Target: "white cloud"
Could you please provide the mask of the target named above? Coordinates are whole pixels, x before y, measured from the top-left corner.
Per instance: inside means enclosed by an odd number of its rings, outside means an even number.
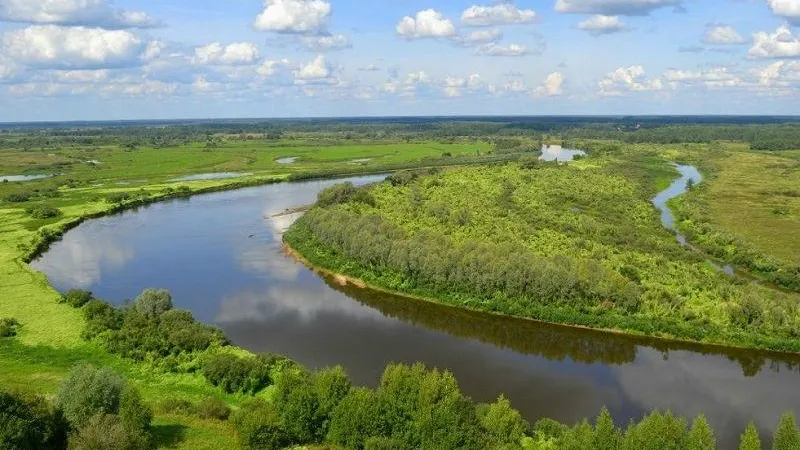
[[[495,29],[482,30],[478,30],[474,31],[467,35],[460,38],[461,42],[468,45],[485,43],[494,42],[501,40],[503,36],[503,32],[499,29],[493,28]]]
[[[787,20],[792,23],[800,25],[800,1],[796,0],[767,0],[767,2],[774,14]]]
[[[555,72],[548,75],[545,79],[543,84],[534,90],[534,96],[560,96],[563,92],[564,75],[560,72]]]
[[[277,73],[279,69],[287,67],[292,63],[287,59],[283,59],[281,60],[267,60],[260,66],[256,69],[256,73],[263,78],[267,78],[271,77]]]
[[[315,59],[294,72],[296,84],[323,83],[330,83],[334,81],[333,76],[333,69],[326,59],[323,55],[318,55]]]
[[[265,0],[263,12],[257,16],[254,26],[258,31],[268,31],[282,33],[292,33],[315,34],[324,30],[331,15],[331,5],[327,1],[319,0]]]
[[[752,73],[756,79],[759,87],[768,90],[777,94],[790,94],[800,92],[800,61],[777,61],[770,64],[765,67],[753,69]]]
[[[774,33],[762,32],[753,33],[753,44],[748,53],[750,57],[759,58],[796,58],[800,57],[800,37],[794,35],[788,26],[780,26]]]
[[[205,46],[196,48],[194,54],[193,63],[201,65],[245,65],[252,64],[259,58],[259,51],[255,44],[248,42],[242,42],[234,43],[224,46],[217,42]]]
[[[628,67],[621,67],[606,75],[598,84],[600,89],[599,94],[602,96],[617,96],[622,95],[626,92],[656,91],[663,89],[663,82],[659,79],[647,79],[645,70],[642,66],[636,65]]]
[[[97,27],[114,29],[133,28],[151,28],[161,26],[160,22],[147,14],[142,12],[131,12],[111,7],[107,0],[0,0],[0,21],[19,22],[23,23]]]
[[[525,82],[522,78],[515,77],[505,81],[503,89],[507,92],[516,93],[527,92],[528,88]]]
[[[300,36],[299,41],[305,49],[315,52],[323,52],[340,50],[353,47],[352,46],[349,39],[347,36],[340,34],[328,34],[330,35],[308,36]]]
[[[428,9],[416,13],[415,17],[407,16],[402,19],[396,26],[396,31],[398,35],[406,39],[437,38],[445,38],[455,36],[456,32],[455,27],[451,21],[443,17],[443,14],[433,9]]]
[[[725,25],[718,25],[707,28],[704,34],[703,41],[705,44],[728,45],[738,45],[746,43],[746,41],[735,28]]]
[[[641,16],[646,15],[657,9],[665,7],[678,7],[682,2],[682,0],[557,0],[555,7],[556,12],[567,13],[594,14],[609,15]]]
[[[526,55],[530,53],[530,51],[527,46],[519,44],[514,44],[502,45],[494,43],[489,43],[475,48],[475,54],[485,56],[504,56],[517,57]]]
[[[90,69],[122,67],[140,65],[148,52],[148,44],[135,34],[123,30],[112,31],[95,28],[75,27],[69,28],[50,25],[36,26],[6,32],[0,39],[0,53],[18,63],[37,68],[66,69]]]
[[[524,24],[533,22],[536,17],[535,11],[528,9],[519,9],[512,3],[499,3],[493,6],[473,6],[462,12],[461,21],[464,26],[496,26],[501,25]]]
[[[746,83],[742,78],[725,67],[714,68],[696,71],[676,70],[668,70],[664,75],[665,80],[670,83],[673,88],[683,85],[694,85],[701,84],[709,88],[714,88],[737,87],[742,86]]]
[[[595,15],[583,21],[582,21],[577,25],[578,29],[584,30],[591,34],[596,36],[615,33],[627,30],[628,26],[620,20],[618,16]]]

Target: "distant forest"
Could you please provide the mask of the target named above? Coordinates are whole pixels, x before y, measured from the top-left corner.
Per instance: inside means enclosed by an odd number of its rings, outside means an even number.
[[[800,141],[800,117],[742,116],[682,116],[598,117],[506,117],[315,119],[264,119],[205,121],[41,123],[35,124],[0,124],[0,144],[3,148],[44,149],[69,146],[118,145],[133,149],[144,146],[159,148],[205,142],[215,136],[230,140],[259,140],[274,141],[292,139],[335,141],[404,141],[437,140],[447,142],[460,139],[479,139],[490,136],[525,137],[535,139],[605,139],[631,143],[707,143],[715,141],[735,141],[749,143],[753,150],[780,150],[797,149]]]

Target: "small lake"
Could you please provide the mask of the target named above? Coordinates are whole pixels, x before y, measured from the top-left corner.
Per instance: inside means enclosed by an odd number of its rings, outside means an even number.
[[[791,410],[800,415],[800,357],[660,341],[550,325],[471,312],[341,285],[308,269],[282,253],[281,235],[300,214],[272,216],[313,202],[320,190],[342,180],[267,185],[168,201],[86,222],[69,232],[32,266],[45,273],[57,289],[83,288],[119,304],[136,296],[143,288],[162,287],[173,291],[176,306],[191,310],[198,319],[220,326],[235,344],[257,352],[280,352],[312,368],[341,364],[357,384],[374,386],[387,362],[421,362],[454,372],[464,393],[479,401],[491,401],[504,392],[529,421],[548,416],[568,423],[596,415],[602,406],[608,406],[620,425],[657,407],[690,417],[703,412],[718,432],[720,448],[736,448],[740,434],[751,419],[770,433],[781,413]],[[382,175],[348,179],[358,184],[379,181]]]
[[[217,173],[211,173],[190,175],[172,179],[168,180],[170,182],[193,181],[214,180],[227,179],[248,176],[253,174],[251,173],[223,172],[219,172]]]
[[[541,155],[539,159],[543,161],[554,162],[568,162],[573,161],[576,156],[585,156],[586,152],[579,150],[564,148],[559,145],[543,145],[541,151]]]
[[[0,175],[0,182],[23,182],[39,180],[53,177],[51,175],[4,175],[6,176]]]
[[[277,163],[280,164],[286,165],[293,164],[300,158],[298,157],[287,157],[285,158],[281,158],[276,160]]]

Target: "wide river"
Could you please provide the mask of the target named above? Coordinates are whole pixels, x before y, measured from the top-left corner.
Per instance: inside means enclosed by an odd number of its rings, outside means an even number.
[[[596,414],[606,404],[621,425],[657,407],[690,417],[704,412],[719,433],[721,448],[733,448],[748,420],[753,420],[765,431],[772,430],[780,414],[791,409],[800,415],[800,357],[672,343],[548,325],[458,310],[351,287],[343,287],[310,271],[281,252],[281,234],[298,215],[272,216],[290,208],[313,203],[318,192],[338,180],[268,185],[169,201],[87,222],[69,232],[34,264],[60,290],[87,288],[102,298],[121,304],[147,287],[171,289],[178,307],[190,310],[201,320],[220,326],[235,344],[257,352],[278,352],[314,368],[338,364],[344,366],[355,383],[374,386],[387,362],[420,362],[454,371],[464,392],[478,401],[491,401],[504,392],[530,421],[544,416],[568,422]],[[353,178],[357,184],[381,180],[381,176]]]

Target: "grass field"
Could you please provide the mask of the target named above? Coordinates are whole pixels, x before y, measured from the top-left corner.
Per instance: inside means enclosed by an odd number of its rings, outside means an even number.
[[[48,283],[45,277],[29,268],[24,259],[41,237],[41,229],[60,230],[79,218],[103,213],[120,206],[106,199],[114,194],[131,193],[138,200],[164,198],[171,195],[168,190],[181,186],[192,192],[235,187],[243,183],[263,183],[283,180],[293,174],[311,171],[379,171],[388,166],[439,164],[447,163],[444,152],[456,157],[489,151],[487,143],[463,144],[413,143],[374,145],[314,146],[306,143],[263,146],[248,141],[219,144],[217,148],[207,149],[201,144],[165,149],[140,148],[132,151],[116,148],[98,148],[31,151],[0,150],[0,174],[46,173],[58,176],[45,180],[21,183],[0,183],[0,199],[14,193],[36,193],[29,201],[18,203],[3,201],[0,206],[0,318],[15,318],[23,324],[17,337],[0,340],[0,387],[35,391],[48,396],[54,395],[61,379],[76,363],[85,362],[112,367],[136,385],[151,404],[170,397],[194,400],[216,395],[235,406],[242,398],[225,394],[209,385],[201,375],[168,373],[109,354],[98,345],[83,341],[80,336],[84,321],[79,311],[58,303],[60,295]],[[169,414],[155,416],[156,433],[162,447],[194,449],[228,448],[235,439],[232,427],[227,423]],[[174,183],[168,180],[183,174],[236,171],[252,173],[242,178]],[[63,214],[56,218],[40,220],[29,216],[25,209],[33,204],[58,207]],[[294,165],[280,165],[275,160],[284,157],[300,157]],[[367,158],[371,161],[355,163],[351,160]],[[35,190],[48,193],[40,196]]]

